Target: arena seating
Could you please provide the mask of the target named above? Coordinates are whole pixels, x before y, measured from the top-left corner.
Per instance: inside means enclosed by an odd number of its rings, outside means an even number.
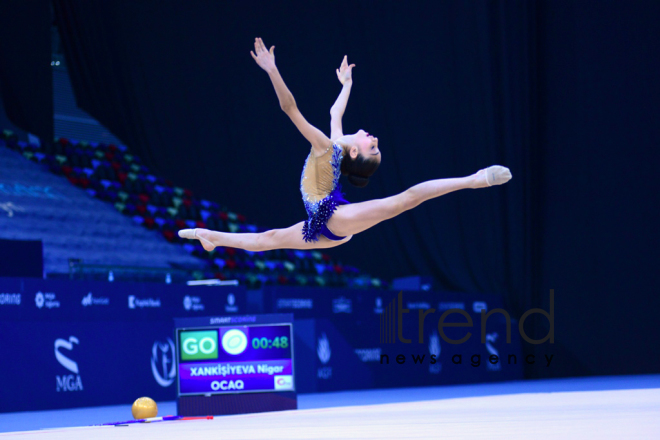
[[[74,234],[84,231],[90,241],[84,240],[78,245],[64,234],[56,238],[56,234],[48,234],[47,247],[65,250],[79,245],[75,256],[81,255],[82,247],[94,246],[86,260],[122,261],[144,266],[130,259],[143,254],[152,266],[171,254],[155,256],[167,242],[179,245],[173,247],[184,251],[185,257],[193,257],[203,268],[196,277],[227,279],[236,279],[252,288],[270,284],[339,287],[383,287],[383,281],[361,273],[357,268],[336,262],[327,254],[316,251],[279,250],[255,253],[232,248],[217,247],[213,252],[206,252],[199,243],[178,238],[178,229],[199,227],[229,232],[258,232],[266,229],[249,222],[243,215],[231,211],[215,202],[196,198],[190,190],[175,186],[173,182],[154,175],[126,146],[80,141],[58,137],[48,150],[19,140],[7,130],[0,137],[0,143],[30,160],[41,165],[30,178],[38,180],[37,174],[44,168],[66,179],[95,199],[105,201],[104,210],[84,204],[74,211],[54,215],[55,211],[44,204],[40,216],[54,216],[49,224],[55,229],[77,229]],[[114,245],[120,234],[138,235],[121,224],[107,224],[97,227],[101,213],[110,207],[122,214],[121,219],[143,227],[138,229],[144,233],[149,232],[151,239],[143,241],[141,250],[127,252],[126,247]],[[61,259],[46,251],[45,260],[51,269],[62,270]],[[99,246],[118,253],[113,259],[93,254],[99,250]],[[163,239],[153,243],[153,235],[160,235]]]

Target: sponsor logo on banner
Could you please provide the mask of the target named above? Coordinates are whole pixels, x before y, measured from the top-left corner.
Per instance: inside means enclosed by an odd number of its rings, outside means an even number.
[[[238,329],[231,329],[226,332],[222,337],[222,346],[225,351],[229,354],[234,355],[238,355],[244,352],[247,347],[248,341],[247,337],[244,332]]]
[[[163,387],[169,387],[174,381],[176,376],[175,349],[174,343],[171,338],[167,338],[167,342],[163,343],[159,341],[154,342],[152,347],[151,366],[152,373],[154,378],[159,385]]]
[[[376,297],[375,300],[375,304],[374,313],[377,314],[381,314],[383,313],[383,309],[382,298],[380,297]]]
[[[318,338],[317,353],[319,359],[321,363],[325,365],[325,366],[318,368],[317,377],[321,379],[330,379],[332,376],[332,367],[326,365],[330,361],[331,355],[331,350],[330,346],[329,341],[326,334],[322,333],[321,337]]]
[[[293,389],[293,377],[290,375],[274,375],[274,390],[289,390]]]
[[[43,293],[40,291],[35,294],[35,304],[37,308],[41,309],[42,307],[51,308],[59,308],[61,304],[59,300],[56,299],[56,294],[51,292]]]
[[[352,300],[344,297],[339,297],[341,298],[333,299],[332,304],[333,313],[352,313]]]
[[[278,309],[313,309],[313,299],[303,298],[280,298],[277,300],[276,307]]]
[[[19,293],[0,293],[0,305],[17,305],[17,306],[21,304],[21,294]]]
[[[439,311],[443,310],[456,309],[460,309],[464,310],[465,308],[465,303],[461,302],[440,302],[438,306]]]
[[[186,295],[183,301],[184,309],[187,311],[203,311],[205,307],[201,300],[201,298],[196,296],[192,296]]]
[[[85,307],[96,305],[101,306],[108,306],[109,304],[109,298],[107,297],[94,297],[90,291],[87,295],[82,298],[82,305]]]
[[[436,364],[429,364],[429,372],[432,374],[439,374],[442,369],[442,363],[438,359],[441,353],[440,337],[437,331],[435,331],[430,335],[429,342],[429,347],[428,345],[430,355],[432,356],[431,361],[434,359],[436,360]]]
[[[498,337],[497,331],[492,333],[486,333],[485,344],[486,348],[490,355],[497,356],[499,361],[499,353],[497,349],[493,346]],[[502,369],[501,365],[502,363],[498,361],[495,365],[491,362],[489,360],[486,364],[488,370],[493,371],[498,371]]]
[[[225,311],[228,313],[234,313],[238,312],[238,306],[235,305],[235,296],[232,292],[227,295],[227,303],[225,306]]]
[[[355,349],[355,352],[362,362],[379,362],[381,354],[381,348],[366,348],[364,349]]]
[[[424,301],[420,301],[418,302],[407,302],[406,308],[410,309],[429,309],[431,308],[430,303]]]
[[[476,301],[474,302],[473,303],[473,311],[476,313],[480,313],[481,311],[482,310],[487,311],[487,307],[486,302],[482,301]]]
[[[182,350],[181,355],[181,359],[185,361],[192,360],[218,359],[218,333],[216,329],[211,331],[200,331],[180,332],[180,341]]]
[[[161,308],[161,302],[160,298],[139,298],[134,295],[128,295],[128,309],[145,308]]]
[[[74,336],[70,336],[68,340],[64,339],[56,339],[54,344],[55,356],[59,364],[73,374],[60,375],[56,375],[56,392],[77,391],[83,391],[83,385],[79,372],[78,363],[71,359],[65,354],[60,351],[62,349],[72,351],[74,347],[74,344],[79,344],[79,340]]]

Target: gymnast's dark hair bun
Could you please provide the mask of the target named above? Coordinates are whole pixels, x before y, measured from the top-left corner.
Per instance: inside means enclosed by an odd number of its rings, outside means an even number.
[[[345,155],[341,163],[341,173],[347,176],[350,183],[355,186],[361,188],[366,186],[369,182],[369,178],[377,169],[380,163],[373,159],[365,159],[362,155],[358,155],[355,159],[351,158],[349,155]]]
[[[352,174],[348,174],[348,181],[354,186],[359,187],[361,188],[366,186],[369,182],[369,178],[367,178],[360,176]]]

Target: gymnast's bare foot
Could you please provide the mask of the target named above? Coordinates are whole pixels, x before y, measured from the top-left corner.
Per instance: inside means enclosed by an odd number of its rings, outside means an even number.
[[[492,166],[481,170],[474,174],[475,182],[473,188],[482,188],[506,183],[513,177],[509,169],[505,167],[497,165]]]
[[[216,246],[208,239],[208,234],[209,230],[200,228],[193,229],[183,229],[178,231],[178,235],[182,238],[193,239],[198,239],[205,250],[210,252],[210,251],[214,250]]]

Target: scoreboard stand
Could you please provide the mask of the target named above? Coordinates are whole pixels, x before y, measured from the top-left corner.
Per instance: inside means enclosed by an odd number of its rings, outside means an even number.
[[[270,314],[266,315],[220,316],[193,318],[175,318],[177,389],[177,404],[178,416],[226,415],[297,409],[293,355],[293,314]]]
[[[178,415],[184,416],[226,415],[291,410],[297,409],[297,400],[295,392],[271,392],[269,393],[248,393],[224,395],[196,396],[182,396],[177,399],[177,409]]]

